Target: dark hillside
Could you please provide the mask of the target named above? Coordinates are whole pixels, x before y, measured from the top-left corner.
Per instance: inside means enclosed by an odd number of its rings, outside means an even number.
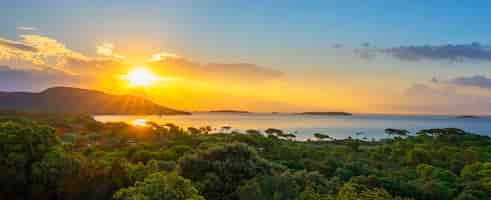
[[[39,93],[19,92],[0,92],[0,110],[9,110],[33,112],[73,113],[96,114],[162,114],[166,115],[189,114],[189,113],[161,106],[143,98],[126,95],[113,95],[99,91],[76,88],[64,87],[54,87],[45,90]]]

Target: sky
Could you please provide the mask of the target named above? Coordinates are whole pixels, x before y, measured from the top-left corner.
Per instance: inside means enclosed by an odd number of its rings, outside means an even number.
[[[0,10],[0,91],[41,91],[52,86],[70,86],[101,90],[112,93],[143,96],[163,105],[188,111],[201,110],[232,109],[265,112],[341,111],[357,113],[420,114],[491,114],[491,35],[491,15],[488,11],[491,5],[490,1],[348,1],[254,1],[222,1],[150,0],[146,1],[114,0],[105,1],[20,0],[3,2]],[[157,82],[144,87],[133,88],[122,77],[134,68],[146,68],[160,78]]]

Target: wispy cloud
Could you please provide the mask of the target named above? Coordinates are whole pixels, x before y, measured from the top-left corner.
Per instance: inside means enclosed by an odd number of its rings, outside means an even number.
[[[358,48],[353,51],[361,58],[367,60],[371,60],[375,58],[378,50],[368,42],[365,42],[361,44],[361,48]]]
[[[367,42],[363,42],[365,43],[362,43],[362,47],[367,48],[368,48],[372,47],[371,43]]]
[[[462,87],[473,87],[488,90],[491,92],[491,78],[489,78],[483,75],[475,75],[471,76],[459,76],[449,79],[443,79],[441,80],[434,77],[429,82],[435,85],[445,85],[449,86],[449,85],[453,86]]]
[[[164,59],[169,58],[173,59],[180,58],[178,55],[170,53],[162,52],[163,53],[154,54],[150,60],[148,60],[152,62],[155,61],[159,61]]]
[[[86,56],[78,52],[72,50],[68,48],[62,43],[54,39],[47,37],[39,35],[20,35],[20,36],[23,40],[22,42],[27,45],[37,48],[42,57],[57,56],[75,57],[81,59],[89,59]]]
[[[148,63],[157,70],[161,69],[163,73],[176,77],[182,77],[194,80],[216,80],[239,81],[249,81],[252,85],[253,81],[278,79],[284,74],[280,71],[270,68],[248,63],[211,63],[203,64],[180,57],[168,56],[163,59],[163,57],[156,61]]]
[[[332,45],[332,48],[337,49],[343,48],[343,44],[337,43],[336,43]]]
[[[465,77],[465,76],[453,78],[449,82],[456,85],[465,86],[471,86],[486,89],[491,89],[491,78],[481,75],[474,75],[476,76],[471,76]]]
[[[37,48],[34,47],[28,44],[27,44],[20,42],[4,39],[0,38],[0,50],[2,49],[5,51],[15,51],[17,50],[22,51],[37,52]]]
[[[433,61],[463,62],[470,61],[478,61],[491,62],[491,46],[483,44],[478,42],[459,44],[433,45],[414,45],[383,48],[379,48],[367,42],[364,42],[361,47],[354,50],[357,55],[364,59],[370,60],[375,58],[379,54],[388,55],[402,61],[409,62],[424,61],[422,60]]]
[[[482,44],[477,42],[465,44],[430,45],[414,46],[403,46],[391,48],[382,49],[378,52],[381,52],[390,55],[400,60],[405,61],[416,61],[425,60],[446,61],[456,62],[471,61],[491,61],[491,50],[490,46]]]
[[[67,48],[64,44],[54,39],[39,35],[28,34],[24,35],[20,35],[21,40],[16,41],[0,38],[0,61],[19,61],[31,63],[39,67],[51,68],[54,67],[65,70],[67,59],[89,60],[90,58],[80,53]]]
[[[114,44],[106,42],[99,45],[98,44],[96,48],[97,50],[97,54],[101,55],[102,56],[109,57],[113,57],[119,59],[121,59],[125,57],[123,56],[118,54],[114,51],[115,47]]]
[[[38,29],[36,27],[26,26],[20,26],[16,28],[18,29],[16,30],[29,31],[34,31]]]
[[[425,84],[417,83],[410,86],[410,87],[405,90],[405,95],[415,97],[424,97],[433,98],[437,99],[443,97],[449,97],[456,96],[456,88],[454,87],[447,87],[449,86],[443,87],[432,86]]]

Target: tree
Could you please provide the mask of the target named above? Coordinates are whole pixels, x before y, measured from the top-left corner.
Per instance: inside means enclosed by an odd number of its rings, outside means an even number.
[[[0,187],[0,196],[3,199],[15,199],[16,196],[12,196],[10,195],[23,194],[25,199],[32,199],[32,187],[34,183],[32,172],[34,164],[43,160],[44,156],[49,152],[56,150],[57,148],[61,148],[61,143],[55,134],[55,130],[47,126],[31,122],[27,122],[22,124],[10,122],[0,123],[0,179],[2,183]],[[4,197],[1,195],[7,195]]]
[[[143,182],[137,181],[135,185],[130,187],[121,189],[114,194],[113,197],[116,200],[204,200],[203,196],[200,196],[197,189],[192,185],[190,181],[182,177],[175,174],[170,174],[166,175],[160,172],[149,175]]]
[[[357,132],[354,134],[358,137],[363,135],[366,133],[359,131],[361,132]]]
[[[388,193],[385,189],[381,188],[375,188],[364,191],[360,195],[360,199],[367,200],[391,200],[393,199],[390,193]]]
[[[393,198],[389,192],[388,192],[384,189],[379,187],[375,187],[367,185],[358,184],[351,181],[349,181],[342,186],[338,193],[337,200],[357,200],[361,199],[366,200],[392,200]]]
[[[262,133],[258,130],[253,129],[249,129],[245,131],[247,134],[252,135],[259,135]]]
[[[416,133],[418,135],[426,135],[436,138],[446,135],[462,135],[466,133],[466,132],[460,129],[454,128],[442,128],[444,129],[439,128],[435,128],[433,129],[423,129]]]
[[[330,136],[326,134],[318,133],[314,133],[314,137],[319,140],[322,140],[331,139],[331,136]]]
[[[436,167],[426,164],[421,164],[416,167],[416,171],[419,177],[418,182],[422,183],[422,189],[426,196],[431,199],[452,199],[456,190],[457,185],[456,182],[456,177],[453,173],[448,170]]]
[[[407,131],[409,130],[401,129],[388,128],[383,131],[389,136],[395,136],[399,138],[405,137],[411,132]]]
[[[491,193],[491,162],[485,162],[487,163],[483,163],[481,168],[479,172],[478,173],[480,177],[481,177],[480,182],[481,187]]]
[[[296,199],[299,200],[320,200],[321,198],[320,194],[316,191],[312,185],[308,184],[302,192],[300,193],[298,198]]]
[[[280,174],[268,175],[260,176],[248,181],[239,187],[238,194],[241,200],[256,199],[283,199],[306,200],[314,199],[315,200],[320,199],[320,192],[327,187],[327,182],[321,174],[317,172],[310,172],[303,170],[295,172],[291,171],[287,171]]]
[[[190,134],[195,135],[202,133],[201,132],[201,130],[197,128],[192,127],[188,127],[187,129]]]
[[[56,197],[59,199],[73,199],[78,191],[72,189],[77,176],[80,172],[81,165],[81,161],[76,157],[71,154],[66,152],[60,148],[46,153],[42,160],[33,164],[32,167],[32,176],[34,188],[37,188],[33,192],[33,197],[37,199],[40,195],[46,198],[50,197]]]
[[[291,139],[296,138],[296,135],[292,133],[286,133],[288,134],[284,134],[283,137],[287,139]]]
[[[221,129],[222,132],[227,132],[233,128],[230,126],[222,126]]]
[[[207,134],[213,130],[211,126],[204,126],[199,128],[202,133]]]
[[[406,162],[413,165],[416,165],[424,163],[431,163],[431,159],[432,161],[430,154],[423,149],[421,148],[415,148],[406,153]]]
[[[480,171],[482,167],[482,163],[478,162],[470,164],[464,166],[460,173],[460,181],[465,182],[472,182],[478,180],[480,177],[479,173],[475,173]]]
[[[474,196],[475,195],[466,191],[464,191],[458,195],[456,199],[457,200],[480,200],[484,198],[481,198]]]
[[[276,137],[281,138],[288,139],[292,139],[296,137],[296,135],[292,133],[284,133],[284,132],[280,130],[281,131],[278,131],[275,133]]]
[[[337,200],[359,200],[360,198],[360,192],[365,189],[365,187],[361,185],[359,185],[355,183],[347,182],[341,187],[337,195]]]
[[[283,131],[280,129],[273,128],[269,128],[265,130],[265,133],[269,135],[267,136],[273,136],[277,137],[283,134]]]
[[[267,198],[263,192],[261,186],[257,180],[255,179],[248,181],[244,184],[238,188],[237,192],[238,194],[238,198],[241,200],[258,199],[256,200],[263,199],[267,199]]]
[[[222,199],[230,195],[245,181],[250,179],[258,175],[266,174],[270,174],[274,168],[272,164],[259,156],[256,151],[245,144],[239,143],[234,143],[212,148],[193,155],[186,156],[179,161],[179,174],[184,177],[189,179],[198,184],[200,190],[207,199]]]

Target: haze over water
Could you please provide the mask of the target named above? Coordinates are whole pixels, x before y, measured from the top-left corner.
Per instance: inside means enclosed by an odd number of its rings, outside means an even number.
[[[250,129],[264,130],[268,128],[278,128],[288,132],[296,133],[298,140],[305,140],[312,137],[313,132],[325,133],[336,138],[345,138],[350,136],[354,137],[372,139],[372,138],[379,139],[385,137],[384,128],[397,128],[410,130],[413,134],[418,130],[430,128],[459,128],[469,132],[487,135],[491,135],[491,117],[483,117],[468,119],[455,118],[454,116],[409,116],[387,115],[368,115],[368,114],[348,116],[327,116],[284,114],[268,114],[262,113],[240,114],[218,113],[193,113],[193,115],[181,115],[169,116],[147,115],[143,116],[129,115],[102,115],[94,116],[95,119],[102,122],[121,122],[134,123],[135,121],[152,121],[159,124],[172,123],[182,127],[195,127],[210,126],[218,131],[224,126],[231,126],[233,130],[243,131]],[[357,136],[356,132],[362,132],[363,134]]]

